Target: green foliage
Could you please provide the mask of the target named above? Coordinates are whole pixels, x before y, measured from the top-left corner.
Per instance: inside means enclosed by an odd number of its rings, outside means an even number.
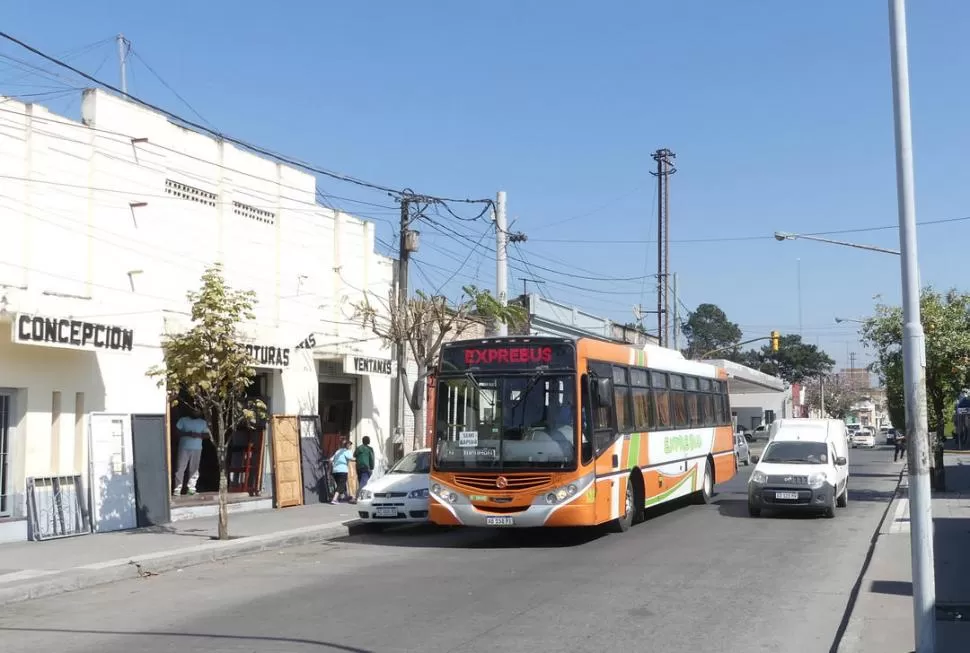
[[[775,352],[771,350],[770,342],[758,350],[743,351],[735,360],[740,363],[766,373],[783,379],[789,383],[803,383],[807,380],[821,377],[828,374],[836,362],[817,346],[804,343],[800,334],[781,335],[779,351]]]
[[[708,353],[722,350],[741,341],[742,332],[737,324],[729,321],[724,311],[714,304],[704,303],[699,305],[695,311],[691,312],[687,320],[683,323],[681,328],[687,341],[687,346],[684,352],[685,356],[692,359],[702,358]]]
[[[266,407],[261,400],[247,400],[247,391],[255,376],[254,361],[236,332],[240,323],[253,319],[254,292],[232,290],[226,283],[219,264],[206,270],[201,279],[201,289],[186,294],[191,305],[192,326],[185,332],[165,337],[163,343],[164,365],[149,370],[148,375],[158,379],[158,387],[165,387],[173,404],[183,402],[201,414],[213,435],[223,469],[228,434],[243,424],[252,426],[265,417]]]
[[[947,409],[970,376],[970,295],[951,290],[944,294],[927,287],[921,294],[921,317],[925,335],[926,387],[930,425],[942,443],[947,421]],[[874,316],[865,322],[861,330],[862,339],[866,346],[875,352],[877,359],[876,366],[886,385],[890,413],[895,426],[900,412],[904,412],[902,362],[903,318],[901,307],[877,304]]]

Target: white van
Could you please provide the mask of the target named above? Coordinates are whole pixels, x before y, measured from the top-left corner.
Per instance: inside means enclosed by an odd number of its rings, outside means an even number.
[[[748,502],[749,514],[754,517],[760,516],[762,510],[785,510],[802,509],[822,511],[829,518],[835,517],[837,507],[846,507],[848,502],[847,487],[849,473],[847,433],[843,421],[834,419],[781,419],[772,424],[768,445],[760,457],[748,483]]]

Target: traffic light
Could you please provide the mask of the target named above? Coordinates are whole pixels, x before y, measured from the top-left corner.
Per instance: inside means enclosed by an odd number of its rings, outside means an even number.
[[[771,331],[771,351],[775,352],[779,351],[780,341],[780,335],[778,331]]]

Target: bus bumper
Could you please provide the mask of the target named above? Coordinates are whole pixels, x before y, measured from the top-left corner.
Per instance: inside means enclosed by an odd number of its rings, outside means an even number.
[[[474,504],[465,496],[450,488],[446,488],[445,492],[452,500],[430,493],[429,516],[431,522],[437,525],[479,527],[518,528],[591,526],[597,523],[596,518],[595,492],[591,476],[581,480],[580,490],[574,495],[557,504],[549,504],[544,495],[536,496],[531,504],[515,511],[492,512],[487,505]]]

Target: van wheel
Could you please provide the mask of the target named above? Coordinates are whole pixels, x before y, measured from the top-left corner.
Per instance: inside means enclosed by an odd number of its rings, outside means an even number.
[[[620,517],[611,523],[611,531],[621,533],[628,531],[632,525],[636,510],[635,493],[632,477],[628,477],[624,499],[624,514]]]
[[[848,504],[848,492],[847,481],[843,491],[837,500],[837,507],[842,508],[846,508]]]
[[[712,500],[713,492],[713,475],[710,460],[707,460],[705,464],[704,475],[702,482],[702,489],[694,493],[694,503],[699,505],[708,504]]]
[[[756,518],[761,516],[761,509],[757,507],[753,504],[749,502],[748,505],[748,513],[750,517]]]
[[[837,499],[833,496],[829,505],[825,509],[824,513],[823,513],[826,518],[831,519],[836,517],[836,511]]]

